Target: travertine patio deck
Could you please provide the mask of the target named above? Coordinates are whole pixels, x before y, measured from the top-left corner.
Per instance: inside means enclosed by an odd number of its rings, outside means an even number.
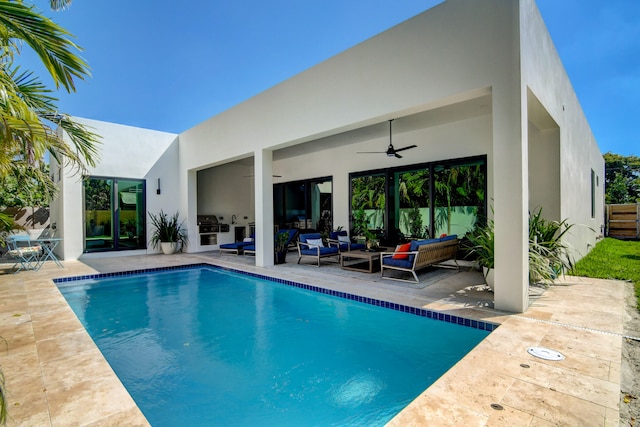
[[[64,262],[64,270],[49,262],[39,271],[0,275],[0,334],[7,342],[0,346],[0,366],[5,375],[9,412],[9,425],[42,426],[99,426],[148,425],[146,420],[102,356],[51,280],[58,277],[206,262],[219,264],[393,302],[447,312],[461,316],[495,322],[502,325],[388,424],[395,426],[443,425],[540,426],[550,425],[589,426],[618,425],[624,301],[624,282],[571,278],[537,296],[525,314],[510,315],[491,309],[492,294],[477,285],[483,280],[479,273],[464,271],[431,283],[423,289],[416,289],[361,273],[347,274],[329,264],[320,268],[295,264],[295,258],[284,265],[263,269],[257,268],[248,256],[207,254],[155,255],[96,259]],[[533,358],[525,350],[532,346],[542,346],[560,351],[567,358],[559,363]],[[492,404],[500,405],[502,410],[492,408]]]

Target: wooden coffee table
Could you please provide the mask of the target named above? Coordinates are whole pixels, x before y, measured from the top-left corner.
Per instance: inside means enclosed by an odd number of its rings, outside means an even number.
[[[380,258],[381,252],[385,252],[386,248],[379,248],[378,251],[359,250],[343,252],[340,254],[341,266],[342,269],[347,270],[363,272],[368,273],[372,273],[380,271]]]

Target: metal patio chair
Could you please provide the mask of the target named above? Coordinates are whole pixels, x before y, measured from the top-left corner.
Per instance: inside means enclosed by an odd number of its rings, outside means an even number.
[[[13,272],[16,273],[22,270],[32,270],[37,271],[41,265],[39,261],[42,254],[42,247],[36,244],[32,244],[30,235],[12,235],[7,238],[8,249],[7,256],[14,259],[16,261],[12,268],[13,269],[18,268]]]

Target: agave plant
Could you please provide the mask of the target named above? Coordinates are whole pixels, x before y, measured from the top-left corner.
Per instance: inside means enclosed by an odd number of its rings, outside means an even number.
[[[565,219],[561,221],[547,220],[542,217],[542,207],[535,212],[529,214],[529,272],[530,282],[534,283],[551,281],[561,274],[572,269],[574,263],[569,253],[570,247],[563,239],[564,235],[574,226]]]
[[[149,213],[152,225],[155,229],[151,237],[151,244],[155,249],[161,242],[174,242],[179,243],[180,247],[184,247],[188,242],[187,234],[183,227],[183,223],[179,221],[179,213],[177,212],[170,217],[161,210],[159,214]]]

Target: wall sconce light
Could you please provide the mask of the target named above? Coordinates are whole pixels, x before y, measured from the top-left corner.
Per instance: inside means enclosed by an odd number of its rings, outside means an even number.
[[[160,195],[161,193],[160,178],[158,178],[157,181],[157,194]]]

